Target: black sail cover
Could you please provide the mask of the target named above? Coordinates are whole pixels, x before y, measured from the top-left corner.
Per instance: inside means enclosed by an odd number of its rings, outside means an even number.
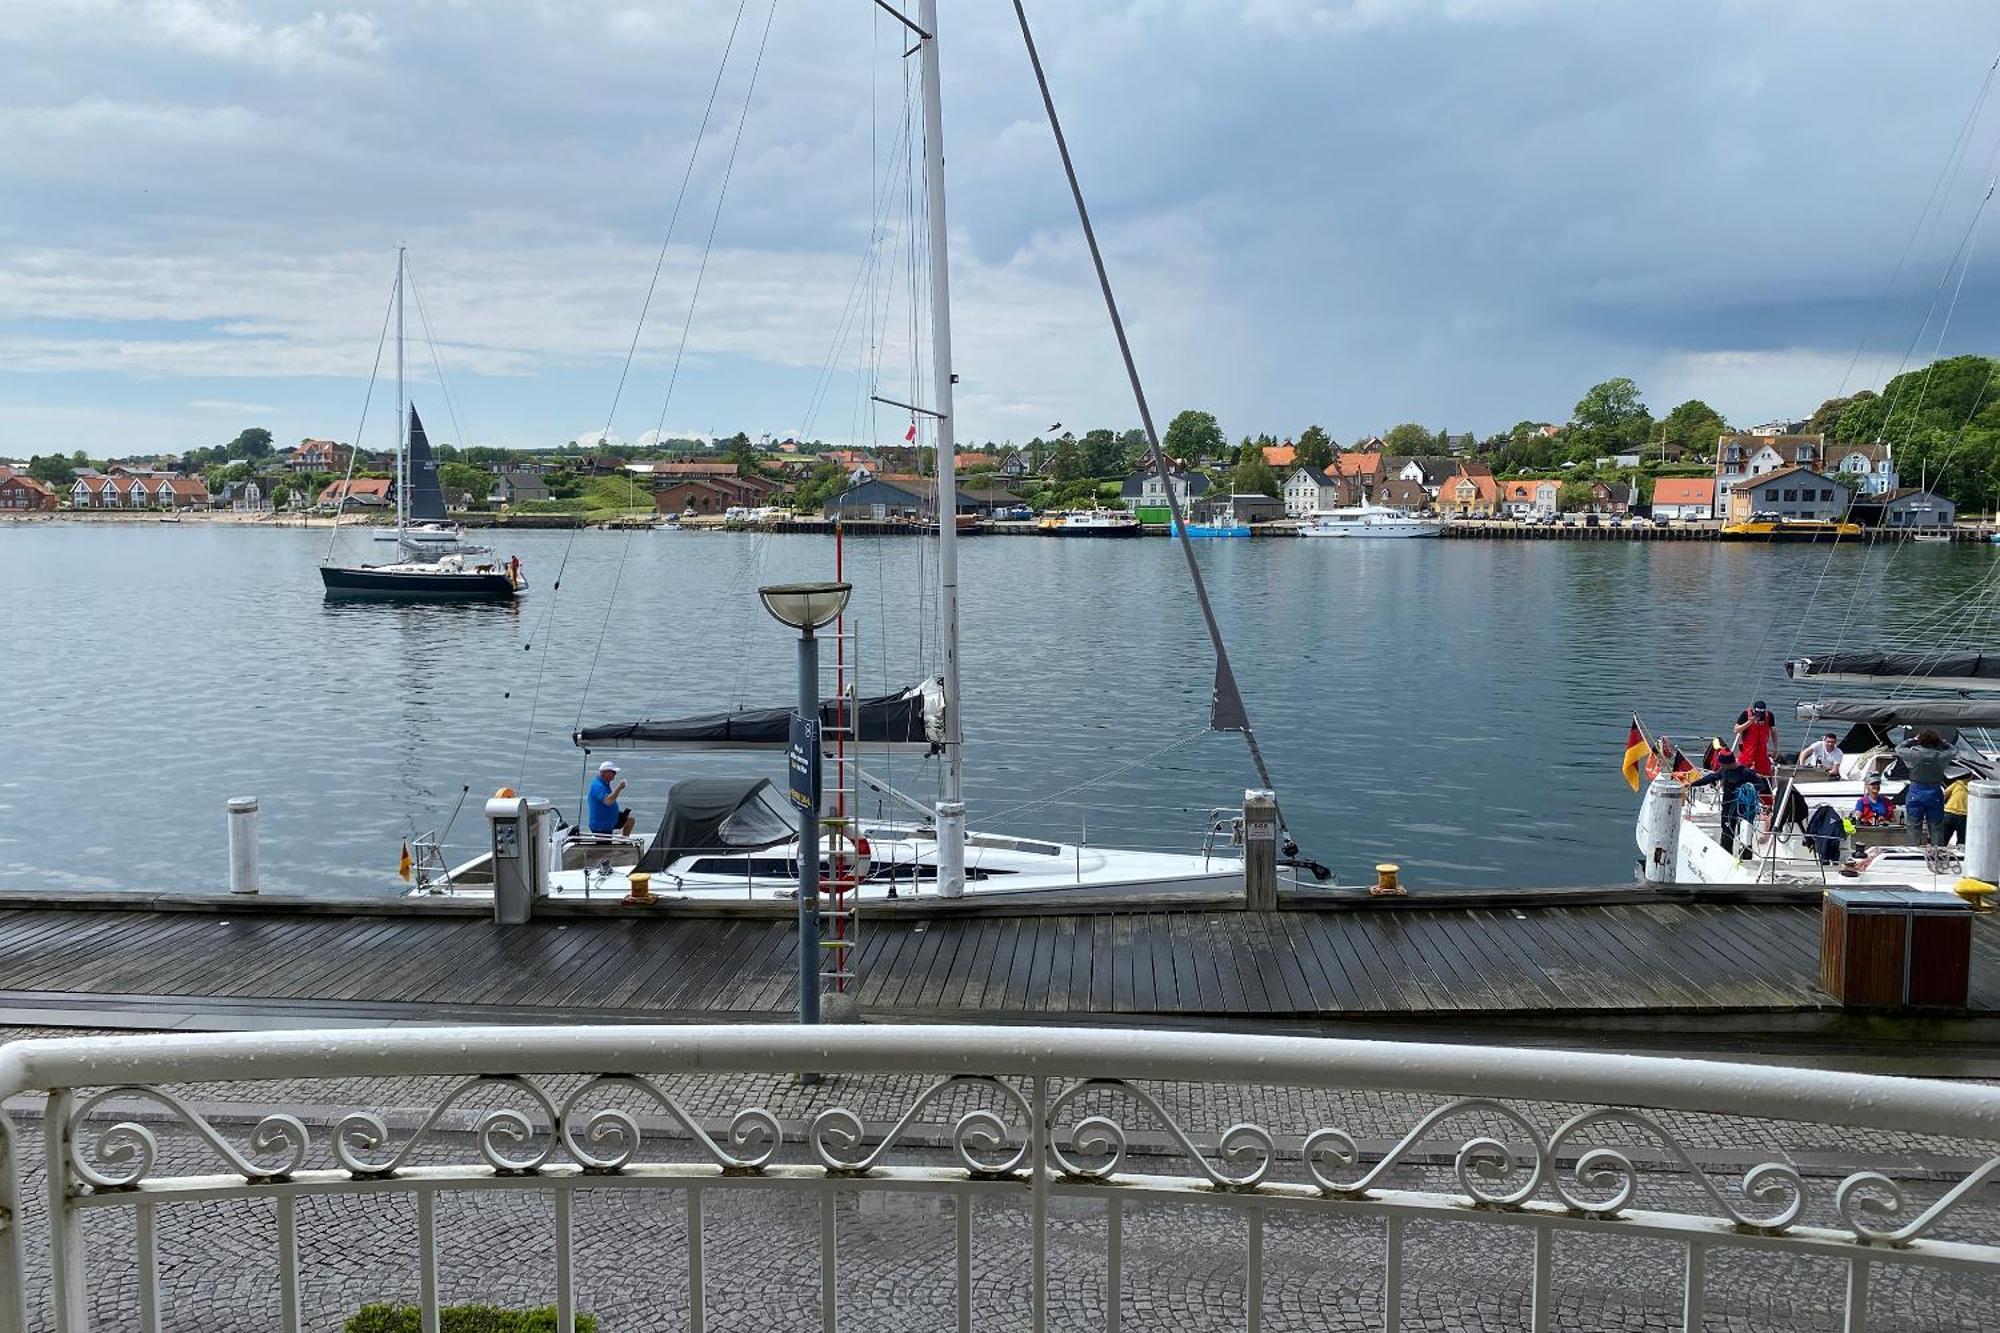
[[[1787,674],[1795,679],[1836,678],[1922,681],[1945,689],[1961,683],[1966,688],[2000,689],[2000,655],[1973,651],[1929,652],[1854,651],[1814,655],[1786,663]]]
[[[574,744],[587,750],[652,749],[700,750],[783,749],[789,745],[791,708],[760,708],[588,727],[573,733]],[[838,727],[847,727],[849,740],[864,746],[889,746],[935,753],[944,738],[942,681],[928,680],[895,694],[853,700],[843,720],[841,700],[823,700],[820,710],[823,744],[830,749]]]
[[[409,520],[414,523],[443,521],[447,512],[437,474],[437,466],[415,406],[411,404],[409,413],[408,478],[409,491],[407,512]]]
[[[2000,727],[2000,700],[1924,699],[1904,698],[1890,701],[1834,699],[1798,704],[1798,714],[1801,720],[1823,722],[1846,722],[1887,728],[1895,726],[1945,728]]]

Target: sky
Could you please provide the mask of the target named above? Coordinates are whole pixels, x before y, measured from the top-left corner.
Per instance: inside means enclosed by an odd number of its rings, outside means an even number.
[[[0,456],[75,450],[112,457],[222,443],[244,428],[388,444],[394,337],[372,388],[399,243],[410,247],[405,375],[435,439],[519,447],[730,432],[900,442],[909,418],[867,399],[923,397],[929,321],[922,303],[921,184],[910,171],[905,33],[868,0],[0,0]],[[1485,435],[1523,419],[1563,421],[1592,382],[1629,374],[1657,414],[1698,395],[1738,425],[1797,415],[1939,351],[2000,351],[2000,246],[1980,205],[2000,150],[2000,96],[1980,98],[2000,41],[2000,7],[1983,0],[1191,0],[1030,0],[1029,9],[1156,415],[1212,410],[1231,437],[1323,425],[1344,444],[1403,420]],[[1052,425],[1129,427],[1137,419],[1015,23],[1006,0],[940,0],[958,438],[1022,441]]]

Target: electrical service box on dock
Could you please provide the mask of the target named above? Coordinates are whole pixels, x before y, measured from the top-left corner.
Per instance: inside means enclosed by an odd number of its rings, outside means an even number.
[[[1819,986],[1846,1007],[1963,1009],[1968,1003],[1973,915],[1969,904],[1949,894],[1887,889],[1840,889],[1826,892],[1823,907]]]

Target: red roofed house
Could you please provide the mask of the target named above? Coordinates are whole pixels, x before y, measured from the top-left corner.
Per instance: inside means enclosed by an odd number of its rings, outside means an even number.
[[[1500,483],[1500,505],[1506,512],[1516,517],[1555,515],[1559,508],[1560,482],[1548,479],[1517,479]]]
[[[346,471],[350,452],[333,440],[303,440],[292,453],[289,465],[294,473]]]
[[[1684,521],[1709,520],[1716,517],[1716,479],[1712,477],[1663,478],[1654,483],[1652,514],[1656,521],[1680,520]]]
[[[0,510],[27,511],[54,511],[58,506],[58,498],[52,489],[38,480],[23,474],[5,470],[0,476]]]
[[[1263,461],[1274,469],[1290,468],[1296,461],[1296,448],[1292,442],[1288,441],[1281,445],[1262,447]]]
[[[318,503],[323,506],[336,506],[348,508],[377,508],[389,506],[394,500],[394,482],[385,478],[358,478],[333,482],[322,491]]]
[[[102,475],[91,475],[77,478],[71,486],[71,505],[76,509],[117,507],[122,502],[122,492],[116,479]]]
[[[154,488],[154,502],[161,507],[176,509],[186,509],[209,506],[210,493],[200,477],[185,476],[158,478]]]
[[[1442,481],[1435,503],[1441,514],[1465,517],[1491,517],[1497,512],[1499,504],[1499,483],[1483,467],[1478,473],[1463,472]]]
[[[1337,453],[1328,471],[1341,477],[1357,477],[1374,475],[1379,469],[1382,455],[1378,452],[1362,452],[1350,451]]]

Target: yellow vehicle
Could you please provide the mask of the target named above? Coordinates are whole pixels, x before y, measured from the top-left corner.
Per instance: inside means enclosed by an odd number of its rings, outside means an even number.
[[[1859,536],[1864,531],[1859,524],[1846,521],[1791,518],[1773,514],[1752,514],[1747,521],[1731,523],[1722,527],[1719,534],[1723,540],[1774,542],[1836,541],[1842,538]]]

